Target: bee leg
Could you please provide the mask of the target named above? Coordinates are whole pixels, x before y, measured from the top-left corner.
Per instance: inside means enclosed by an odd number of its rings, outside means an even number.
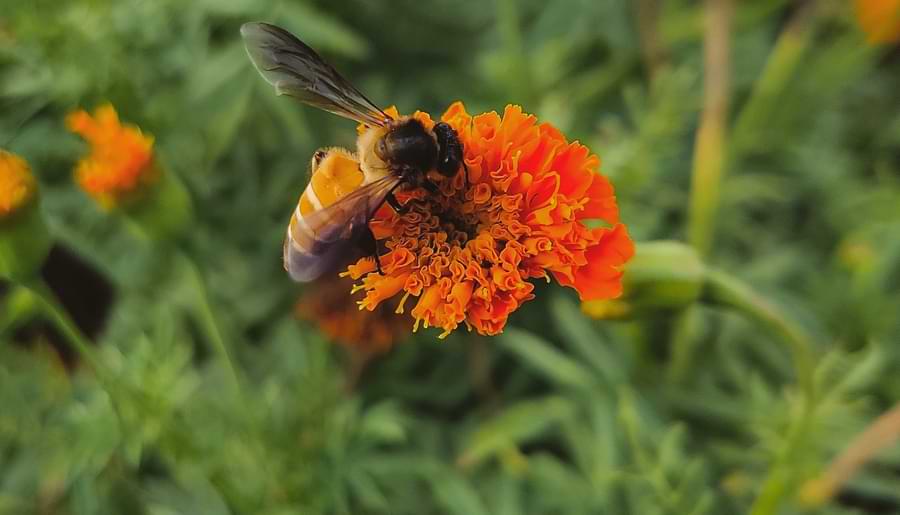
[[[376,265],[376,269],[379,275],[385,275],[383,272],[380,261],[380,257],[378,251],[377,241],[371,228],[366,224],[366,229],[363,235],[360,236],[359,244],[363,252],[369,255],[373,256]]]
[[[469,171],[467,166],[464,160],[463,159],[462,164],[462,165],[464,169],[465,177],[465,190],[467,190],[470,188]]]
[[[397,200],[393,193],[389,193],[385,198],[386,202],[393,208],[396,213],[401,215],[406,214],[409,210],[409,206],[403,205]]]
[[[434,182],[427,178],[422,180],[422,187],[426,189],[429,193],[434,194],[439,193],[439,188]]]

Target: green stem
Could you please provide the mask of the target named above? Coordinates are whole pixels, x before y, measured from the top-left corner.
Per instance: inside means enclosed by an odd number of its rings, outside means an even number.
[[[241,392],[239,376],[221,331],[212,307],[204,280],[199,268],[190,256],[174,242],[165,242],[173,247],[177,260],[181,262],[193,284],[197,302],[195,308],[198,321],[205,336],[224,365],[237,392]],[[136,218],[128,217],[129,226],[136,236],[148,242],[166,241],[149,231],[147,223],[140,223]],[[180,188],[173,188],[174,192],[180,195]],[[169,185],[175,184],[173,179],[169,179]]]
[[[671,346],[671,358],[666,368],[666,373],[669,380],[675,384],[681,383],[688,379],[696,352],[702,339],[697,337],[698,329],[700,325],[700,315],[695,306],[690,306],[673,319]]]
[[[100,385],[104,390],[109,399],[110,405],[121,427],[125,427],[124,419],[118,407],[117,398],[118,392],[115,384],[116,380],[115,374],[104,364],[97,354],[93,345],[85,334],[84,335],[68,314],[48,285],[39,276],[29,280],[23,281],[19,285],[30,291],[37,301],[37,307],[44,313],[91,368],[94,372]]]
[[[711,250],[717,212],[724,165],[728,103],[730,94],[730,36],[733,8],[731,0],[707,0],[705,12],[704,65],[704,89],[703,110],[695,141],[688,220],[688,240],[703,257]]]
[[[659,25],[661,0],[636,0],[637,16],[637,26],[644,67],[651,83],[655,81],[659,74],[660,69],[665,66],[667,58],[660,34]]]
[[[757,145],[759,135],[765,133],[764,127],[771,122],[770,118],[779,104],[779,98],[784,90],[788,87],[809,47],[814,27],[816,4],[812,2],[800,7],[779,36],[767,60],[761,76],[754,84],[751,95],[737,116],[731,140],[731,146],[728,161],[732,162],[743,154]]]
[[[707,287],[703,299],[713,304],[732,308],[762,324],[789,345],[795,366],[801,395],[801,413],[792,422],[784,445],[772,466],[750,511],[751,515],[770,515],[776,513],[780,504],[790,491],[792,464],[796,462],[798,455],[806,445],[807,437],[813,421],[813,408],[816,394],[814,385],[812,347],[810,338],[797,324],[782,315],[780,310],[742,282],[720,271],[710,270],[707,274]]]
[[[814,393],[813,376],[812,345],[809,337],[797,324],[783,316],[780,309],[764,298],[743,282],[723,272],[710,269],[706,275],[706,288],[703,295],[703,300],[718,305],[732,308],[756,320],[788,344],[797,370],[797,379],[806,398],[811,399]]]
[[[206,286],[199,268],[189,256],[181,254],[180,258],[184,263],[197,295],[197,310],[201,327],[228,372],[236,392],[241,393],[240,380],[230,352],[221,331],[209,298]]]
[[[43,280],[36,278],[22,283],[37,299],[39,308],[46,314],[54,325],[102,380],[110,379],[112,375],[99,358],[89,340],[71,319],[48,286]]]

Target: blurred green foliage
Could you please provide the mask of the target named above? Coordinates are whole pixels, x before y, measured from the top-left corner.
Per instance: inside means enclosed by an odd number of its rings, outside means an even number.
[[[475,113],[517,103],[592,147],[616,186],[624,220],[637,241],[683,237],[693,142],[702,96],[703,5],[688,0],[663,1],[653,26],[659,59],[643,53],[638,7],[623,0],[498,0],[494,2],[170,0],[1,0],[0,10],[0,145],[27,158],[41,181],[43,208],[55,237],[111,283],[115,294],[105,326],[96,336],[100,376],[79,360],[60,362],[54,333],[12,330],[44,319],[29,295],[9,285],[0,322],[0,513],[286,514],[291,513],[615,514],[800,513],[796,488],[815,475],[877,414],[900,399],[900,66],[897,48],[868,48],[844,1],[818,2],[797,39],[781,37],[798,8],[785,0],[738,1],[734,15],[730,123],[725,177],[711,262],[752,284],[812,336],[814,396],[805,398],[797,387],[798,370],[784,342],[741,314],[697,305],[680,317],[650,316],[631,322],[592,322],[583,317],[570,292],[539,285],[538,297],[517,313],[504,335],[488,340],[461,332],[440,343],[426,330],[370,364],[352,391],[344,391],[347,359],[311,326],[294,320],[291,308],[299,290],[280,269],[281,238],[314,148],[353,144],[353,123],[275,97],[245,57],[237,28],[247,20],[267,20],[284,25],[318,49],[377,103],[438,114],[456,98]],[[84,147],[62,125],[65,112],[107,101],[156,139],[160,160],[189,187],[196,208],[190,234],[179,246],[190,262],[173,258],[171,249],[136,236],[121,218],[99,210],[71,181],[71,169]],[[900,449],[896,447],[865,468],[822,513],[900,512]],[[234,377],[223,362],[216,339],[232,355]],[[757,496],[776,491],[772,504]]]

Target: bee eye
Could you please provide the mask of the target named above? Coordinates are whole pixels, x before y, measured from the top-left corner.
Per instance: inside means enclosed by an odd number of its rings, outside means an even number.
[[[321,150],[317,150],[313,155],[313,160],[314,166],[318,166],[326,156],[327,154],[325,151]]]

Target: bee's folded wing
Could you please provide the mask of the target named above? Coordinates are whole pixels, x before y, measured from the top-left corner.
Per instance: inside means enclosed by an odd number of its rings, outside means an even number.
[[[368,230],[368,223],[385,200],[386,196],[400,184],[400,178],[390,175],[362,186],[330,205],[302,216],[295,212],[295,219],[288,230],[284,248],[284,257],[285,267],[293,279],[299,281],[310,281],[329,271],[346,265],[359,256],[359,242]]]
[[[241,31],[249,57],[261,75],[275,87],[277,93],[292,96],[307,104],[370,126],[384,126],[389,117],[369,100],[325,61],[311,48],[287,31],[274,25],[260,22],[243,24]]]

